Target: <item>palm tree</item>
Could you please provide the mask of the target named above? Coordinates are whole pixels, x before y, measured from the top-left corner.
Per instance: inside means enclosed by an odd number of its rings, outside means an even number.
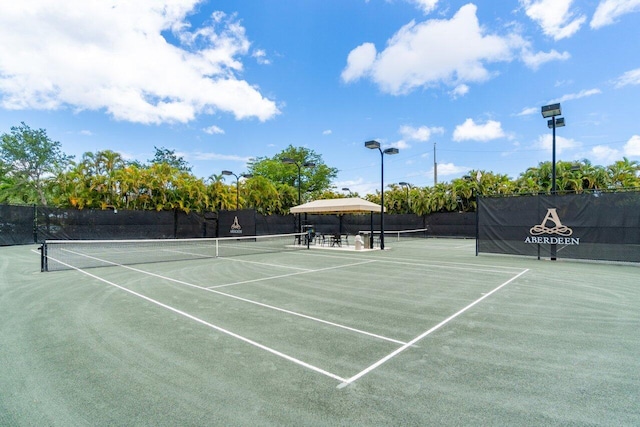
[[[636,161],[630,161],[627,157],[623,157],[623,160],[616,161],[614,164],[607,167],[610,181],[610,186],[614,188],[626,188],[637,187],[640,183],[640,162]]]

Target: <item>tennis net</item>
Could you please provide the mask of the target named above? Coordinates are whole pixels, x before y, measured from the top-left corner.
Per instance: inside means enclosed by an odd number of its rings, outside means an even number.
[[[428,230],[426,227],[421,229],[402,230],[394,231],[389,231],[385,230],[384,234],[386,241],[398,241],[423,238],[428,238],[427,232]]]
[[[41,271],[50,271],[124,265],[203,259],[222,257],[230,257],[304,249],[308,247],[296,244],[303,233],[294,233],[290,234],[213,238],[189,239],[108,240],[48,240],[41,245]]]
[[[395,231],[385,230],[384,235],[385,242],[391,242],[410,241],[414,239],[427,238],[428,236],[428,228],[419,228],[421,229],[397,230]],[[379,244],[380,236],[381,234],[379,230],[374,230],[373,235],[376,245]],[[371,236],[371,230],[364,230],[359,233],[367,238]]]

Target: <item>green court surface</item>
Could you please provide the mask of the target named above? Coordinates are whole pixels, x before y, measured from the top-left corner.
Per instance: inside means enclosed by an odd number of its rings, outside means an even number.
[[[556,261],[489,255],[475,256],[474,240],[416,239],[388,242],[386,251],[333,250],[326,248],[210,259],[94,268],[41,273],[37,246],[0,247],[0,426],[92,426],[96,425],[203,426],[356,426],[495,425],[640,425],[640,266]]]

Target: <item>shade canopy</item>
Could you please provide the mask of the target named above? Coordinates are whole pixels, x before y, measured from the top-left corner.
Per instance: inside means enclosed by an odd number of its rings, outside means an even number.
[[[334,199],[329,199],[317,200],[290,208],[290,212],[294,214],[301,213],[332,214],[362,213],[375,212],[380,212],[381,206],[377,204],[370,202],[360,198],[338,198]]]

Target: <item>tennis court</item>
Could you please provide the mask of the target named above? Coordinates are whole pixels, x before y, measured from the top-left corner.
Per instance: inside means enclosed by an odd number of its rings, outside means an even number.
[[[388,239],[385,251],[336,250],[325,248],[251,252],[158,262],[138,262],[134,247],[125,248],[122,255],[99,265],[41,273],[37,246],[0,247],[0,425],[487,425],[640,425],[640,285],[640,267],[633,265],[540,261],[529,258],[489,255],[476,257],[473,239]]]

